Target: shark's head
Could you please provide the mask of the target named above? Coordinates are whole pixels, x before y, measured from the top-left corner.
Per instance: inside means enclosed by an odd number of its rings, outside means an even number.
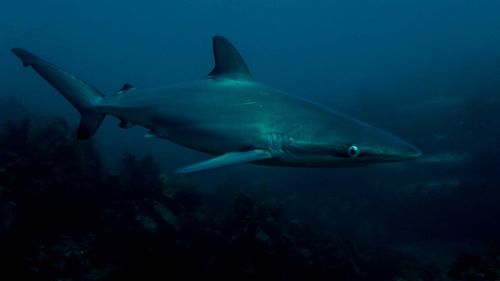
[[[411,144],[395,136],[380,129],[364,124],[360,124],[360,126],[352,128],[359,131],[349,135],[345,135],[343,139],[336,139],[332,150],[335,158],[343,158],[342,162],[357,164],[404,161],[411,160],[419,157],[421,154],[420,150]]]
[[[352,166],[363,165],[372,163],[404,161],[413,159],[418,157],[422,154],[419,149],[398,137],[387,132],[339,113],[336,113],[336,120],[331,125],[323,127],[315,131],[302,134],[302,137],[292,139],[289,146],[290,156],[300,162],[306,162],[313,166]]]

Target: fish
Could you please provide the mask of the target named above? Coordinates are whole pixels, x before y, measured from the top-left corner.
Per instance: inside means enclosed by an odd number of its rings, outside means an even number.
[[[86,140],[93,136],[107,114],[116,117],[120,121],[119,126],[125,129],[137,125],[148,129],[147,138],[162,138],[189,148],[212,155],[210,159],[178,169],[176,173],[185,174],[248,163],[273,166],[327,168],[365,165],[375,163],[412,160],[422,155],[420,150],[411,144],[383,130],[327,107],[271,87],[255,80],[241,54],[231,42],[222,36],[214,36],[212,41],[215,66],[209,74],[199,79],[146,88],[138,88],[126,83],[118,92],[105,95],[92,85],[39,57],[21,48],[15,48],[11,51],[20,58],[24,67],[30,66],[43,78],[66,98],[82,114],[77,134],[77,139]],[[316,86],[310,84],[311,92]]]

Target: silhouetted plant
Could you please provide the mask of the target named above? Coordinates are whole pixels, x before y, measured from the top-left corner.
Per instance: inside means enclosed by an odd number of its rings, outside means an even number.
[[[385,256],[378,254],[366,255],[351,239],[341,239],[316,231],[305,223],[288,218],[285,213],[285,205],[268,194],[258,199],[246,194],[237,195],[232,202],[225,202],[224,213],[214,218],[206,215],[203,195],[184,178],[162,173],[159,165],[150,155],[140,158],[130,154],[124,154],[121,171],[116,175],[111,175],[102,165],[94,142],[77,142],[72,131],[62,118],[37,118],[7,123],[0,136],[0,218],[4,224],[0,226],[0,264],[7,267],[1,274],[15,274],[21,280],[149,280],[154,279],[185,280],[388,280],[399,277],[409,280],[435,280],[433,271],[411,259],[392,254]],[[408,279],[414,275],[421,279]]]

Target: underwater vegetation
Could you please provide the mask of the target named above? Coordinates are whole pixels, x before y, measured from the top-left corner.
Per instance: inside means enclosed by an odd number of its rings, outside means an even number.
[[[470,254],[463,254],[458,257],[455,262],[451,265],[447,275],[452,280],[476,281],[483,280],[499,280],[500,276],[500,249],[499,245],[495,245],[483,253],[478,255]]]
[[[240,194],[224,206],[225,211],[208,217],[203,195],[185,179],[162,173],[160,168],[150,155],[140,159],[130,154],[124,154],[120,172],[112,174],[106,170],[93,143],[76,141],[66,122],[62,118],[38,116],[4,124],[0,137],[0,216],[0,258],[2,278],[15,275],[17,280],[285,280],[439,280],[440,273],[435,267],[420,262],[413,257],[382,248],[375,252],[364,251],[352,240],[347,237],[333,235],[309,226],[299,220],[287,217],[285,206],[274,200],[258,200],[247,194]],[[452,276],[457,276],[463,262],[458,261]]]

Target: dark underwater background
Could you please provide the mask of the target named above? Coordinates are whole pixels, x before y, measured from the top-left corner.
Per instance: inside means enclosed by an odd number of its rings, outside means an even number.
[[[0,280],[410,280],[500,280],[500,1],[487,0],[399,1],[323,1],[274,0],[234,1],[225,0],[175,1],[4,1],[0,12]],[[24,69],[9,49],[23,47],[95,85],[105,93],[114,93],[125,83],[143,87],[203,77],[212,67],[211,36],[224,35],[237,46],[257,80],[340,111],[387,130],[418,146],[424,155],[415,161],[354,168],[326,169],[279,168],[245,165],[184,176],[172,175],[175,169],[209,157],[161,139],[144,139],[145,128],[119,129],[117,120],[109,116],[92,140],[80,142],[74,137],[79,117],[77,111],[59,94],[31,70]]]

